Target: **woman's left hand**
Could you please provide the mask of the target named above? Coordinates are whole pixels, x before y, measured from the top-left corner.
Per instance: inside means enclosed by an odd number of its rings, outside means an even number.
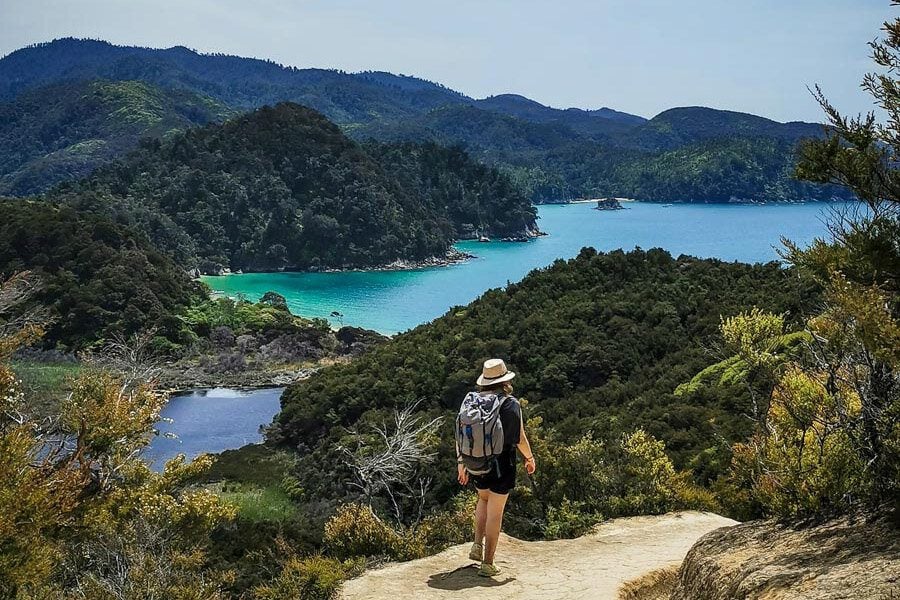
[[[467,485],[469,480],[469,476],[468,472],[462,464],[458,464],[458,482],[463,486]]]
[[[531,476],[536,470],[536,462],[533,456],[525,459],[524,463],[526,471]]]

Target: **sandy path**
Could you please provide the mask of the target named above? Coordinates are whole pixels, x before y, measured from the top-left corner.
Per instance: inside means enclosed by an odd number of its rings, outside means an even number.
[[[680,562],[697,539],[711,530],[736,523],[715,514],[689,511],[652,517],[638,517],[612,520],[599,526],[593,533],[577,539],[539,542],[525,542],[504,535],[501,540],[496,563],[504,572],[494,580],[476,576],[477,567],[467,559],[468,545],[454,546],[434,556],[405,563],[393,564],[369,572],[345,584],[342,595],[345,600],[413,600],[449,598],[460,599],[460,590],[468,590],[480,600],[502,599],[541,600],[564,599],[614,600],[622,583],[655,569]]]

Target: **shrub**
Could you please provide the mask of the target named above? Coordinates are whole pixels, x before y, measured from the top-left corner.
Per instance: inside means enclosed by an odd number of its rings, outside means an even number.
[[[370,507],[353,503],[341,506],[325,526],[324,537],[324,544],[329,554],[341,559],[360,557],[384,557],[396,560],[407,560],[425,554],[420,544],[412,540],[410,536],[404,536],[377,516]]]
[[[529,438],[538,460],[539,468],[533,489],[521,487],[516,489],[516,498],[510,509],[510,525],[520,535],[559,538],[581,535],[606,516],[624,516],[661,513],[679,506],[708,509],[715,505],[713,499],[692,482],[688,475],[678,476],[662,442],[640,429],[621,437],[614,443],[605,444],[588,433],[573,443],[563,443],[555,431],[543,429],[539,417],[528,422]]]
[[[674,487],[675,473],[671,460],[666,456],[664,443],[656,439],[641,428],[622,437],[620,461],[612,473],[617,479],[618,496],[610,499],[611,508],[610,513],[620,515],[647,514],[657,514],[667,511],[674,505],[675,495]]]
[[[589,509],[584,502],[573,502],[565,499],[559,507],[549,507],[547,514],[547,518],[543,528],[543,536],[549,539],[573,538],[585,534],[595,525],[603,520],[602,515]]]
[[[675,501],[674,502],[676,508],[715,512],[719,513],[722,512],[722,507],[713,492],[695,483],[692,479],[692,475],[690,471],[686,471],[676,474],[673,480]]]
[[[259,586],[254,589],[254,597],[259,600],[330,600],[336,596],[341,584],[355,569],[354,565],[318,555],[302,558],[293,556],[287,560],[280,574],[270,584]]]
[[[455,497],[449,510],[441,511],[428,516],[422,522],[414,531],[416,539],[414,546],[423,548],[426,554],[433,554],[451,545],[465,542],[471,539],[475,508],[477,501],[477,495],[473,493],[464,493]]]
[[[792,367],[783,376],[773,394],[768,417],[769,435],[757,435],[749,442],[755,461],[742,463],[746,467],[757,469],[754,484],[755,494],[768,513],[783,517],[792,517],[823,513],[842,512],[852,504],[852,498],[864,496],[867,492],[864,466],[854,448],[847,429],[841,422],[855,418],[861,407],[852,389],[830,394],[824,380],[819,380],[811,374]]]

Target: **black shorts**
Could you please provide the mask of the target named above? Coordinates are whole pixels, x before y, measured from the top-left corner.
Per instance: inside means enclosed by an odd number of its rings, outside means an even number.
[[[477,490],[488,490],[494,493],[504,495],[508,494],[516,486],[516,473],[515,450],[509,449],[513,451],[505,451],[498,457],[496,466],[489,473],[482,475],[471,475],[470,479]]]

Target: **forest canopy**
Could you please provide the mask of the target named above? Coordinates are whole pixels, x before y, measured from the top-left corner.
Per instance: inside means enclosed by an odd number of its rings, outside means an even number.
[[[78,212],[73,208],[26,200],[0,200],[0,276],[9,277],[18,272],[31,271],[37,282],[37,290],[29,302],[45,307],[48,321],[43,343],[60,345],[61,349],[79,350],[99,340],[119,336],[128,336],[139,331],[157,329],[160,335],[176,338],[181,325],[175,315],[205,295],[171,259],[151,246],[142,236],[100,215]]]
[[[327,459],[346,430],[381,421],[392,411],[420,399],[419,409],[429,417],[450,414],[473,384],[479,364],[488,357],[503,357],[516,373],[516,395],[528,399],[527,416],[538,416],[563,439],[571,441],[591,432],[601,440],[613,440],[639,426],[663,442],[678,468],[693,468],[699,481],[707,483],[727,467],[729,449],[724,440],[740,440],[749,434],[749,398],[740,386],[676,398],[674,389],[709,363],[721,316],[731,316],[752,305],[785,315],[788,322],[797,323],[819,298],[816,286],[793,270],[785,270],[777,263],[751,265],[673,256],[662,250],[600,253],[585,248],[577,258],[538,270],[504,290],[490,290],[468,306],[453,308],[443,317],[398,336],[347,365],[335,365],[285,391],[273,440],[302,451],[312,472],[335,462]],[[435,497],[443,502],[456,491],[448,428],[439,461],[434,467]],[[309,478],[316,494],[326,497],[342,494],[331,476]]]
[[[523,235],[536,229],[534,209],[507,177],[471,161],[463,152],[430,146],[360,147],[318,112],[295,104],[281,103],[226,122],[193,129],[164,140],[148,139],[132,154],[83,181],[61,186],[52,196],[81,209],[115,213],[116,218],[138,230],[183,265],[211,273],[223,268],[255,270],[374,267],[401,259],[416,260],[445,255],[454,239],[479,231],[502,236]]]

